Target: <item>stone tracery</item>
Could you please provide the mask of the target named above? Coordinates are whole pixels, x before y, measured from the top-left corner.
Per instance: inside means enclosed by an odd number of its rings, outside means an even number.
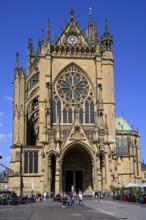
[[[78,68],[73,65],[71,65],[61,74],[55,82],[53,88],[53,120],[54,124],[56,122],[56,118],[57,112],[62,111],[62,117],[60,114],[60,122],[67,123],[72,123],[76,117],[77,113],[79,113],[79,117],[81,122],[84,123],[94,123],[94,95],[92,87],[89,81],[86,77]],[[82,110],[86,108],[86,113]],[[58,106],[58,102],[60,103],[59,108]],[[88,110],[87,108],[88,105]]]

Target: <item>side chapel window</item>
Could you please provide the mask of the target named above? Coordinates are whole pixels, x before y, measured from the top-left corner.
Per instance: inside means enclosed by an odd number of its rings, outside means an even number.
[[[24,155],[24,173],[38,173],[38,152],[25,152]]]

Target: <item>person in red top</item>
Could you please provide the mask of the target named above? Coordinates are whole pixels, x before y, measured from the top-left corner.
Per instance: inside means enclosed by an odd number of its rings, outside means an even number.
[[[70,193],[69,200],[69,207],[72,207],[73,201],[73,197],[72,193]]]

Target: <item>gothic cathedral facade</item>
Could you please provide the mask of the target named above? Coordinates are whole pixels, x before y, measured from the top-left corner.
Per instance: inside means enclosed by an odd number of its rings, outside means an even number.
[[[52,43],[50,33],[50,24],[48,20],[47,36],[45,41],[43,30],[41,39],[38,42],[38,48],[36,52],[34,51],[32,39],[28,40],[28,63],[27,72],[21,67],[19,67],[19,53],[16,54],[16,63],[14,71],[13,121],[13,142],[11,148],[11,168],[14,172],[9,177],[9,190],[13,190],[19,194],[26,194],[32,192],[49,192],[72,191],[77,192],[81,190],[85,193],[89,193],[93,190],[97,191],[106,190],[110,190],[110,186],[118,187],[125,183],[132,181],[139,184],[141,177],[141,166],[140,155],[139,134],[126,121],[123,117],[116,117],[115,112],[114,87],[114,69],[113,46],[113,39],[109,31],[107,20],[106,19],[103,36],[99,40],[96,26],[93,22],[91,9],[89,16],[89,22],[86,28],[86,33],[83,33],[78,23],[75,18],[73,10],[71,11],[69,20],[65,25],[58,38]]]

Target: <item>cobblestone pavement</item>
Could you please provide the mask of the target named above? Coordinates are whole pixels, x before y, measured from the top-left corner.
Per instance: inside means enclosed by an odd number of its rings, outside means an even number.
[[[78,205],[78,201],[76,201],[72,208],[66,208],[68,207],[63,208],[61,203],[57,202],[50,202],[49,200],[45,202],[38,202],[30,204],[14,206],[0,206],[0,220],[56,220],[116,220],[120,219],[137,220],[146,220],[146,205],[130,204],[122,202],[104,201],[99,202],[96,200],[85,200],[84,202],[84,206],[80,206]]]
[[[62,207],[62,204],[58,202],[52,202],[48,201],[46,202],[37,202],[32,204],[28,204],[15,206],[1,206],[0,209],[0,220],[50,220],[96,220],[114,220],[118,219],[114,217],[104,213],[99,212],[95,212],[94,210],[89,207],[83,206],[79,206],[78,203],[75,203],[72,208]]]
[[[127,202],[119,201],[107,201],[101,200],[100,202],[96,200],[87,200],[85,201],[84,202],[85,206],[89,207],[93,209],[94,209],[94,211],[98,213],[99,212],[110,215],[110,216],[117,217],[117,218],[123,220],[121,219],[136,220],[146,220],[146,204],[131,203]]]

